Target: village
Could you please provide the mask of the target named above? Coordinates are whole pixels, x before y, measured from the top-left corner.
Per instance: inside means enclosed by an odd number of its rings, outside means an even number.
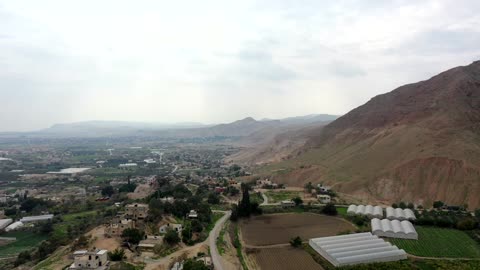
[[[337,192],[322,179],[315,182],[309,182],[302,187],[289,186],[251,172],[251,168],[226,163],[222,160],[234,150],[229,146],[186,145],[182,147],[167,145],[111,146],[77,152],[76,148],[60,151],[58,147],[9,151],[1,164],[3,180],[0,184],[0,265],[5,268],[26,269],[69,269],[88,270],[121,269],[172,270],[205,269],[293,269],[299,265],[304,269],[325,269],[369,263],[406,261],[416,268],[416,263],[408,260],[409,256],[449,258],[464,256],[475,258],[480,255],[480,248],[471,232],[476,230],[478,215],[463,206],[448,205],[440,201],[429,207],[418,204],[400,202],[392,205],[355,199]],[[429,238],[444,229],[445,239]],[[444,245],[456,245],[456,251],[445,252]],[[25,159],[35,153],[37,160]],[[468,242],[468,248],[461,247]]]

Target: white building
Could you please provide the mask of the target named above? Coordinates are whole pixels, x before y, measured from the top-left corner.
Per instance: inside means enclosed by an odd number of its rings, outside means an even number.
[[[349,265],[353,265],[367,263],[382,262],[395,261],[407,259],[407,255],[406,252],[376,236],[369,233],[357,233],[355,234],[343,235],[310,239],[309,244],[312,248],[332,264],[336,267]]]
[[[183,228],[181,224],[169,223],[166,224],[160,227],[159,232],[163,234],[168,233],[166,232],[170,229],[175,231],[180,234]]]
[[[409,239],[418,240],[418,235],[412,223],[406,220],[402,221],[385,219],[382,220],[375,218],[371,220],[371,224],[372,234],[382,237],[394,238]]]
[[[326,204],[331,202],[331,198],[330,195],[324,194],[319,194],[321,195],[317,195],[317,199],[321,202],[319,203]]]
[[[107,250],[97,250],[92,252],[85,250],[74,251],[73,257],[74,255],[74,262],[70,265],[69,270],[91,270],[89,269],[96,270],[104,270],[108,269],[109,265]]]
[[[284,207],[293,207],[295,206],[295,202],[294,202],[291,200],[284,200],[282,201],[281,202],[281,206]]]
[[[189,214],[187,215],[189,219],[190,218],[193,219],[198,218],[198,213],[194,210],[190,210]]]

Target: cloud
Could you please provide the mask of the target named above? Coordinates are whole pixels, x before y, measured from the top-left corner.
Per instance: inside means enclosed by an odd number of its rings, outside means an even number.
[[[112,120],[174,122],[191,121],[212,123],[233,121],[247,116],[275,118],[314,113],[342,114],[367,101],[373,96],[389,91],[403,84],[425,79],[448,68],[467,64],[480,56],[480,27],[480,1],[416,1],[301,1],[276,0],[227,2],[218,0],[165,2],[161,1],[145,1],[133,3],[106,0],[101,2],[87,0],[73,3],[57,0],[33,1],[0,1],[0,99],[10,101],[2,109],[0,130],[29,130],[47,127],[57,122],[70,122],[86,120]]]

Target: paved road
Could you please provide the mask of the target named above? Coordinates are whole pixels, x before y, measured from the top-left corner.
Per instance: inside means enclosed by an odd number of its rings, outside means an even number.
[[[225,270],[225,265],[224,267],[223,259],[219,253],[216,245],[216,241],[224,224],[229,218],[231,214],[231,211],[224,211],[225,215],[218,221],[217,222],[215,226],[212,230],[209,235],[209,243],[212,260],[213,265],[215,270]]]

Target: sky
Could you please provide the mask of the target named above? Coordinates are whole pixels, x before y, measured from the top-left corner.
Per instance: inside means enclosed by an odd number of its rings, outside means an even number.
[[[250,116],[256,118],[279,118],[317,113],[344,114],[375,96],[405,84],[427,79],[440,72],[459,65],[467,65],[480,58],[480,1],[428,1],[309,0],[203,1],[98,1],[0,0],[0,131],[25,131],[46,128],[54,124],[93,120],[113,120],[168,123],[183,122],[221,123],[230,122]]]

